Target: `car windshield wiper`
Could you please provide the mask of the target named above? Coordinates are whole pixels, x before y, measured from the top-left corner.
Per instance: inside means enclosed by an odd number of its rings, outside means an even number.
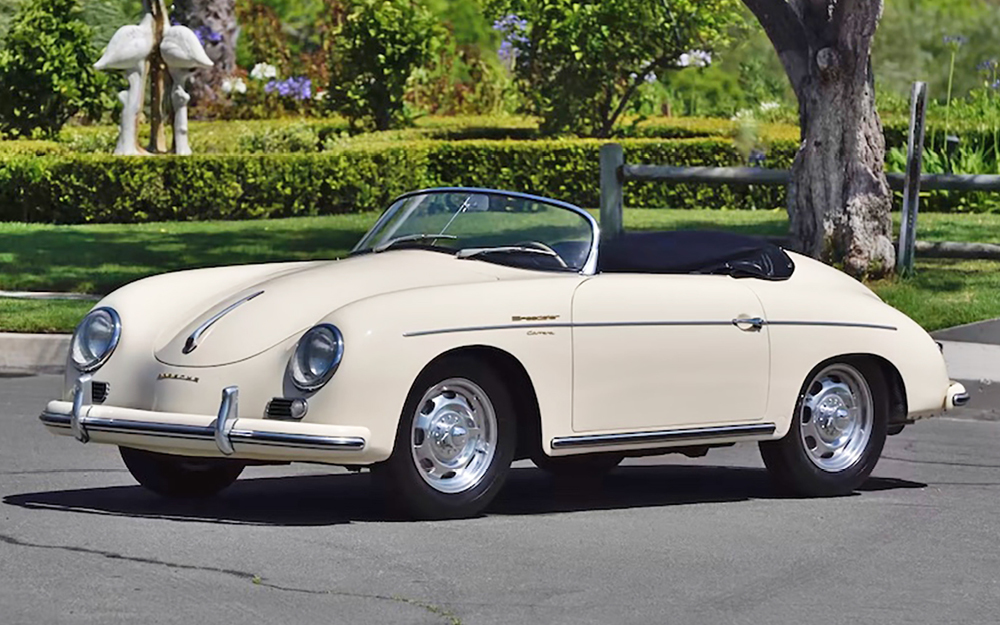
[[[400,243],[414,241],[445,239],[457,239],[457,236],[446,234],[411,234],[394,238],[373,248],[372,251],[376,253],[383,252]]]
[[[538,248],[519,246],[498,246],[494,247],[465,248],[458,251],[455,258],[464,259],[473,258],[481,255],[495,253],[522,253],[542,255],[556,258],[560,258],[558,254],[552,251]]]

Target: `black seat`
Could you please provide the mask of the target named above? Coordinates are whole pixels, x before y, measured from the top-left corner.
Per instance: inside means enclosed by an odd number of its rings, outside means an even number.
[[[668,231],[664,232],[626,232],[617,237],[601,241],[598,259],[598,270],[605,273],[718,274],[774,280],[783,280],[791,276],[794,269],[793,261],[780,247],[760,238],[726,232],[704,231]]]

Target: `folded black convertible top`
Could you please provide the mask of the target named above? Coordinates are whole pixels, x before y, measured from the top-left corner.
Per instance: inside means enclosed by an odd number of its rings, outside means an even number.
[[[794,264],[789,256],[779,247],[761,238],[725,232],[707,231],[669,231],[665,232],[627,232],[608,240],[601,240],[598,258],[598,270],[605,273],[726,274],[738,277],[752,277],[771,280],[784,280],[792,275]]]

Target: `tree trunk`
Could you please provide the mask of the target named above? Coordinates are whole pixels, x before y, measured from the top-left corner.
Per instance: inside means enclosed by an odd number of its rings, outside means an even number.
[[[777,50],[799,100],[802,143],[794,161],[788,193],[788,207],[793,245],[797,250],[836,265],[855,277],[879,277],[893,272],[895,252],[891,237],[891,193],[884,172],[885,145],[881,122],[876,110],[870,59],[871,41],[882,12],[882,0],[743,0],[759,19]]]
[[[175,0],[175,17],[178,23],[186,25],[197,33],[209,57],[214,63],[212,68],[198,70],[190,80],[187,90],[191,97],[191,106],[196,105],[201,102],[210,102],[218,97],[223,79],[231,75],[235,70],[236,46],[239,30],[236,19],[235,0]]]
[[[884,138],[882,126],[875,108],[873,83],[866,58],[859,69],[838,65],[836,57],[820,61],[834,64],[819,71],[818,80],[810,80],[803,87],[803,98],[800,103],[802,134],[802,143],[794,161],[788,194],[791,234],[796,248],[804,253],[842,266],[847,273],[857,277],[887,275],[894,268],[894,249],[891,238],[891,194],[884,172]],[[825,49],[818,54],[819,59],[837,56],[833,50]]]

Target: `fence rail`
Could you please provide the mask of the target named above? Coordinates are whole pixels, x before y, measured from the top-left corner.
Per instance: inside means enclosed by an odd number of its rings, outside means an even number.
[[[622,179],[639,181],[712,184],[780,186],[787,185],[790,180],[790,171],[783,169],[771,169],[748,167],[685,167],[638,164],[623,164],[621,172]],[[1000,175],[925,174],[920,175],[920,190],[983,191],[1000,191]],[[890,188],[896,191],[904,190],[905,175],[901,173],[886,173]]]
[[[888,173],[887,180],[890,188],[904,193],[902,220],[897,251],[897,270],[901,273],[912,271],[914,254],[917,250],[929,256],[957,258],[1000,258],[1000,246],[971,243],[918,243],[915,239],[920,190],[972,191],[1000,191],[1000,175],[921,174],[925,113],[927,93],[925,83],[914,83],[911,102],[911,118],[908,144],[907,173]],[[743,185],[786,186],[791,178],[790,170],[747,167],[684,167],[625,163],[622,145],[612,143],[603,145],[600,150],[601,205],[600,216],[603,231],[612,236],[622,233],[624,204],[623,187],[625,181]]]

